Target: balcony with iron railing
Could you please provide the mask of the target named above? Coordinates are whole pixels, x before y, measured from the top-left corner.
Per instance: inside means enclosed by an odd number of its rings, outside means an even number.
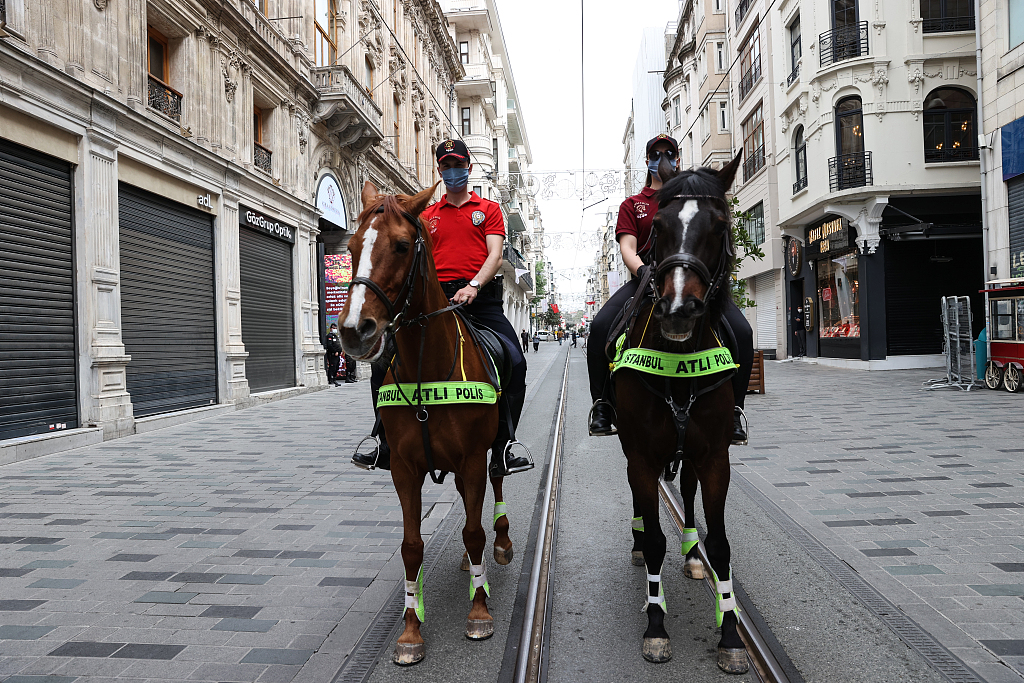
[[[841,155],[829,159],[829,169],[830,191],[835,192],[853,188],[873,185],[872,160],[872,152],[865,151]]]
[[[314,67],[310,72],[313,83],[321,96],[314,109],[314,123],[324,123],[330,133],[337,135],[343,146],[349,148],[354,152],[360,152],[383,140],[382,121],[382,112],[364,86],[356,79],[347,66],[336,65],[323,67]]]
[[[181,112],[182,94],[175,90],[153,75],[148,76],[148,106],[180,123]]]
[[[787,78],[786,86],[789,87],[799,78],[800,74],[800,63],[795,64],[791,72]]]
[[[796,182],[793,185],[793,193],[794,195],[808,186],[808,176],[804,175],[798,178]]]
[[[527,269],[524,258],[518,252],[515,248],[507,244],[504,246],[503,257],[514,269],[521,269],[519,270]]]
[[[975,161],[979,161],[979,150],[977,146],[956,146],[948,148],[929,149],[925,148],[925,163],[931,163],[950,162]]]
[[[253,161],[254,167],[272,176],[272,152],[258,143],[254,142]]]
[[[736,25],[739,26],[745,16],[753,3],[753,0],[739,0],[735,12]]]
[[[755,175],[758,171],[766,165],[765,149],[762,145],[755,150],[749,156],[743,163],[743,180],[745,182]]]
[[[761,66],[760,57],[758,57],[748,70],[741,76],[738,87],[740,101],[742,102],[752,89],[755,84],[761,79]]]
[[[940,33],[962,31],[975,31],[975,18],[972,14],[967,16],[962,16],[935,18],[927,18],[922,20],[922,30],[924,34],[935,33]]]
[[[863,21],[856,24],[842,26],[820,34],[818,40],[820,51],[820,66],[824,67],[846,60],[867,55],[869,47],[868,42],[868,21]]]

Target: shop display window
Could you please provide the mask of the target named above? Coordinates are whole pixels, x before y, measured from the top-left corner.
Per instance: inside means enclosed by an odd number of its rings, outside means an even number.
[[[1015,340],[1015,323],[1014,316],[1016,305],[1019,300],[1007,299],[990,301],[991,313],[991,327],[994,332],[992,340]]]
[[[860,338],[859,313],[859,291],[858,262],[856,252],[851,252],[817,262],[817,286],[819,310],[819,329],[821,338]]]
[[[1017,341],[1024,341],[1024,298],[1016,299],[1016,304],[1017,312],[1016,310],[1017,330]]]

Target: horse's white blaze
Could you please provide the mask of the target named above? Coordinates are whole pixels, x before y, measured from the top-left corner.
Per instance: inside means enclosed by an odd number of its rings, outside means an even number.
[[[682,225],[682,234],[680,240],[680,253],[686,253],[686,238],[689,224],[699,211],[697,200],[690,199],[685,202],[678,215],[678,217]],[[682,305],[685,271],[681,268],[676,268],[673,272],[674,295],[670,313],[677,311]]]
[[[378,217],[374,217],[363,236],[361,255],[360,261],[356,276],[362,278],[368,278],[372,271],[372,250],[378,234],[373,225]],[[357,284],[352,287],[350,295],[349,313],[343,325],[344,328],[355,329],[362,317],[362,309],[365,302],[366,289],[364,285]]]

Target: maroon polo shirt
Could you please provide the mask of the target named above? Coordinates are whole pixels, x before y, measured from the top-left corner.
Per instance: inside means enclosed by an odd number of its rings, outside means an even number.
[[[458,207],[448,203],[446,195],[423,211],[422,216],[428,223],[434,245],[433,254],[438,277],[441,282],[448,282],[462,279],[471,280],[478,274],[488,255],[485,235],[496,235],[505,236],[504,222],[500,207],[496,202],[479,197],[475,192],[471,192],[470,200]]]
[[[648,252],[652,245],[651,235],[653,218],[658,209],[658,203],[655,196],[657,192],[649,187],[645,187],[641,192],[626,199],[620,204],[616,228],[616,240],[620,239],[623,234],[633,235],[637,241],[637,254],[642,257]]]

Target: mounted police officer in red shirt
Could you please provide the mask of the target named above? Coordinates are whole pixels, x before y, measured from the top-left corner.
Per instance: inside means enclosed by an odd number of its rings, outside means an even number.
[[[463,303],[462,311],[501,337],[504,346],[512,361],[512,370],[508,386],[502,390],[503,400],[508,400],[513,427],[518,424],[526,394],[526,360],[520,349],[513,326],[503,313],[503,283],[493,280],[502,263],[505,228],[500,206],[468,190],[468,180],[472,167],[469,150],[461,140],[446,140],[436,148],[436,158],[447,192],[440,200],[428,207],[420,216],[428,223],[433,243],[433,256],[439,281],[447,296],[455,303]],[[499,477],[531,469],[534,465],[527,457],[518,455],[507,449],[512,431],[502,409],[499,420],[498,434],[492,445],[490,476]],[[352,463],[365,469],[372,466],[389,469],[390,455],[383,428],[378,419],[379,447],[372,453],[354,455]],[[375,397],[385,378],[386,362],[377,361],[372,367],[371,388]]]
[[[664,183],[658,176],[657,167],[663,156],[673,167],[677,166],[679,153],[676,139],[662,133],[649,141],[646,146],[648,172],[645,186],[640,193],[627,198],[620,206],[616,228],[616,236],[623,261],[634,277],[617,290],[594,318],[587,350],[591,392],[594,403],[588,431],[593,437],[616,434],[615,415],[609,383],[609,364],[605,354],[605,343],[618,314],[636,293],[643,269],[648,268],[653,255],[653,219],[659,208],[656,195]],[[730,344],[730,350],[740,367],[732,379],[735,403],[733,445],[746,445],[747,433],[740,418],[753,365],[753,332],[747,320],[730,298],[723,315],[735,337],[735,348]]]

